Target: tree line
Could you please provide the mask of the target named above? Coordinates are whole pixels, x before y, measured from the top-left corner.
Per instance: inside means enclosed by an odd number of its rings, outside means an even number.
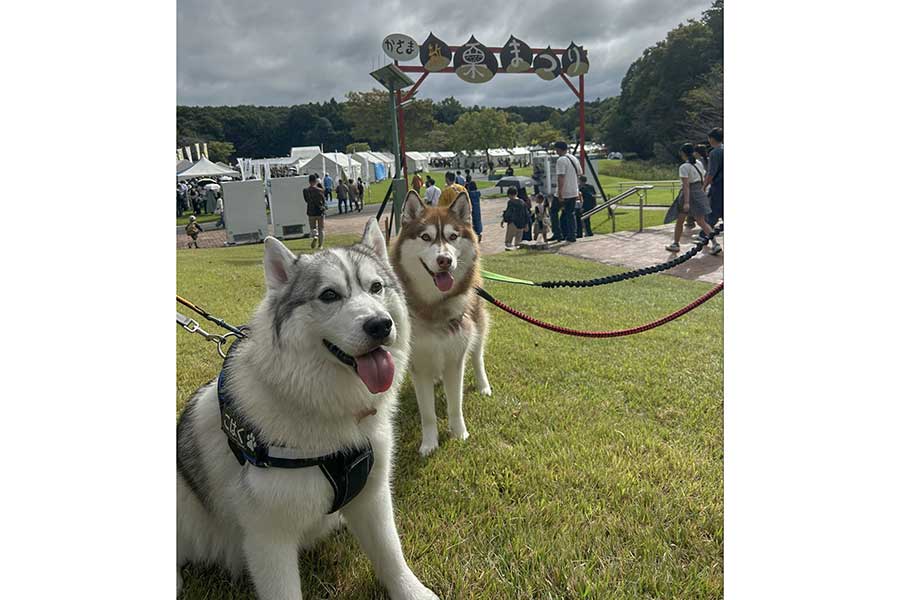
[[[723,125],[723,22],[724,0],[715,0],[699,19],[678,25],[661,41],[649,48],[630,66],[622,81],[620,95],[585,103],[586,139],[643,158],[672,159],[680,142],[702,140],[710,128]],[[322,145],[326,151],[345,151],[350,147],[380,149],[390,148],[392,139],[387,92],[378,89],[349,92],[344,100],[286,106],[177,106],[177,147],[200,142],[219,142],[208,146],[213,161],[241,157],[284,156],[295,146]],[[416,100],[404,109],[407,150],[470,150],[504,146],[547,144],[557,139],[577,139],[578,105],[562,110],[547,106],[514,106],[498,108],[466,107],[452,96],[437,102],[427,99]]]

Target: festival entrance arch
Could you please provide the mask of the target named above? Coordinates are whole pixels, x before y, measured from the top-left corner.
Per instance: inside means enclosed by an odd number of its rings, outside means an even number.
[[[386,55],[393,59],[397,68],[406,73],[420,73],[419,78],[407,92],[395,90],[400,144],[401,164],[405,179],[407,175],[405,135],[403,105],[410,100],[428,76],[432,74],[455,73],[461,79],[470,83],[484,83],[491,80],[497,73],[505,74],[536,75],[546,80],[561,78],[578,99],[579,123],[579,158],[583,171],[586,167],[585,136],[584,78],[589,69],[587,51],[573,42],[566,48],[548,48],[541,50],[532,50],[526,43],[511,35],[504,47],[486,47],[471,36],[467,42],[458,46],[449,46],[431,32],[425,42],[419,46],[412,37],[402,34],[390,34],[383,40],[382,47]],[[419,59],[420,66],[405,65],[399,63]],[[577,78],[577,88],[570,78]]]

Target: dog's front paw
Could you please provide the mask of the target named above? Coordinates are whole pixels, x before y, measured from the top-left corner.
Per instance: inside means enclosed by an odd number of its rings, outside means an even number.
[[[492,394],[492,389],[490,385],[488,384],[483,385],[485,386],[481,386],[479,390],[478,390],[480,394],[487,396],[491,396]]]
[[[414,579],[406,582],[397,589],[390,593],[391,600],[439,600],[439,597],[432,591],[426,587],[417,579]]]
[[[469,434],[464,424],[458,425],[455,426],[451,424],[450,429],[451,435],[454,439],[458,439],[464,441],[469,438]]]
[[[434,439],[423,439],[423,440],[419,448],[419,452],[421,456],[425,457],[429,455],[433,452],[438,448],[438,441],[435,437]]]

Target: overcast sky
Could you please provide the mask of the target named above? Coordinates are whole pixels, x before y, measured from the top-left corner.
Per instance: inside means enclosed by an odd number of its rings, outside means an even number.
[[[472,34],[487,46],[503,46],[511,33],[535,49],[551,46],[565,48],[572,41],[587,48],[591,71],[585,76],[587,100],[618,95],[621,81],[629,65],[679,23],[700,16],[712,0],[587,0],[507,2],[488,0],[435,0],[425,3],[375,2],[332,0],[177,0],[177,102],[186,105],[288,105],[344,98],[348,91],[370,89],[378,85],[367,73],[389,61],[381,49],[381,42],[388,33],[405,33],[421,44],[431,31],[450,46],[465,43]],[[485,84],[466,83],[453,74],[431,75],[416,96],[439,100],[451,94],[467,105],[497,106],[545,104],[560,107],[570,106],[576,99],[562,80],[545,81],[533,74],[500,74]]]

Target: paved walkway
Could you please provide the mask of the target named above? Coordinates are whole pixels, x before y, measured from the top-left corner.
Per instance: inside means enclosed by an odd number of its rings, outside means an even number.
[[[664,247],[672,241],[674,226],[670,224],[646,229],[641,233],[629,231],[583,238],[571,245],[553,245],[543,252],[554,252],[630,269],[643,267],[667,261],[673,257]],[[481,209],[483,226],[482,253],[486,255],[502,253],[504,249],[505,230],[498,225],[506,202],[505,198],[484,199],[485,192],[494,193],[498,188],[490,188],[482,191]],[[718,283],[724,279],[724,233],[718,238],[723,247],[723,252],[717,256],[709,255],[708,248],[692,259],[666,272],[670,275],[686,279]],[[379,205],[366,205],[360,213],[326,215],[326,245],[329,234],[361,234],[366,222],[377,213]],[[205,225],[199,241],[201,247],[221,247],[225,245],[226,235],[224,230],[211,229],[214,223]],[[682,252],[691,249],[690,235],[699,232],[699,228],[685,231],[682,237]],[[177,248],[186,248],[188,239],[181,227],[177,227]]]

